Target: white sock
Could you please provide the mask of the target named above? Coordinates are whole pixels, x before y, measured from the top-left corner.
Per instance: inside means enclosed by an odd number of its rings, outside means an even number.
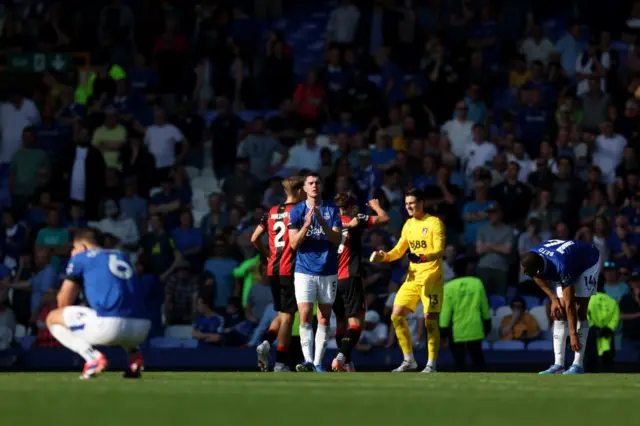
[[[315,338],[315,348],[314,365],[321,365],[324,357],[328,342],[329,326],[318,325]]]
[[[579,341],[581,345],[581,348],[579,352],[575,353],[574,358],[573,365],[578,365],[583,368],[584,357],[587,341],[589,330],[589,323],[586,319],[585,321],[577,321],[577,330]]]
[[[563,366],[564,368],[565,362],[565,357],[566,345],[567,333],[568,329],[566,321],[559,321],[555,320],[553,324],[553,347],[555,355],[555,360],[554,364]]]
[[[404,361],[409,362],[413,362],[414,360],[414,356],[412,351],[411,353],[405,354],[404,355]]]
[[[313,328],[311,324],[303,324],[301,323],[299,327],[300,337],[301,344],[305,362],[313,362],[314,335]]]
[[[433,360],[429,359],[427,363],[427,367],[428,366],[434,369],[436,368],[436,360]]]
[[[63,345],[69,349],[75,352],[84,358],[86,362],[91,362],[96,360],[100,353],[96,350],[87,342],[75,335],[68,329],[62,325],[54,324],[49,330],[52,335]]]

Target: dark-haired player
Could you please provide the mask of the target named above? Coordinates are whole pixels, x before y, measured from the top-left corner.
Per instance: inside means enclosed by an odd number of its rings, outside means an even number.
[[[340,209],[342,224],[342,242],[338,249],[338,284],[336,297],[333,307],[336,318],[336,340],[340,351],[332,363],[332,370],[338,371],[356,372],[351,359],[351,353],[359,340],[364,319],[365,305],[365,296],[362,281],[362,239],[364,231],[370,227],[383,225],[389,222],[389,216],[381,207],[377,199],[370,200],[367,205],[375,212],[377,216],[370,216],[358,213],[357,198],[349,193],[340,193],[334,198],[334,202]]]
[[[536,283],[551,299],[551,313],[554,319],[553,342],[555,361],[551,367],[539,374],[580,374],[584,372],[583,365],[585,350],[589,328],[587,313],[590,297],[596,293],[601,260],[599,250],[592,244],[578,240],[549,240],[531,248],[521,259],[521,267],[524,273],[532,278]],[[565,373],[564,369],[567,332],[569,332],[570,345],[575,354],[573,364]]]
[[[282,184],[287,196],[285,203],[274,206],[267,212],[251,237],[251,242],[268,260],[267,270],[273,297],[274,308],[279,314],[272,322],[264,337],[264,341],[257,346],[258,366],[263,371],[268,371],[269,365],[269,352],[274,341],[278,339],[274,372],[284,372],[289,371],[288,349],[292,330],[293,316],[297,310],[297,306],[293,281],[293,273],[295,261],[295,255],[289,242],[288,228],[289,224],[289,213],[293,206],[304,198],[302,177],[291,177],[283,180]],[[268,235],[269,248],[264,247],[261,236],[266,231]]]
[[[81,378],[86,379],[97,376],[108,366],[108,360],[93,346],[119,346],[124,348],[130,357],[130,376],[138,376],[143,366],[143,359],[137,347],[146,339],[152,323],[147,318],[145,302],[147,298],[146,290],[138,283],[135,271],[126,254],[118,250],[106,250],[101,247],[101,235],[99,231],[91,230],[83,230],[75,234],[71,256],[66,269],[66,277],[57,296],[58,308],[50,312],[46,320],[49,331],[61,344],[83,357],[86,361]],[[89,306],[72,306],[79,294],[82,287]]]
[[[404,224],[400,239],[394,248],[387,253],[380,251],[372,253],[370,260],[374,262],[392,262],[402,257],[408,249],[408,258],[410,262],[405,281],[397,293],[393,305],[391,317],[399,344],[404,354],[404,362],[394,372],[415,371],[417,367],[413,352],[411,333],[406,318],[409,313],[414,312],[420,299],[423,303],[425,315],[425,324],[427,332],[428,354],[428,362],[423,372],[432,373],[436,371],[436,362],[440,347],[439,315],[441,311],[444,287],[442,264],[445,246],[445,227],[440,219],[425,212],[423,196],[422,192],[414,189],[409,191],[405,197],[405,207],[410,217]]]

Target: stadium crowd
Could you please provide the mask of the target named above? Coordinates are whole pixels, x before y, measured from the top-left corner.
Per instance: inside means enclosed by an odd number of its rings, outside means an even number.
[[[364,211],[368,200],[378,198],[390,216],[389,226],[366,233],[362,255],[393,247],[406,217],[403,192],[412,188],[423,189],[430,211],[446,223],[445,281],[453,280],[456,260],[463,256],[475,263],[474,275],[482,281],[493,313],[492,341],[550,339],[548,314],[542,293],[518,270],[518,256],[545,239],[584,239],[599,247],[604,262],[601,290],[620,305],[620,325],[615,328],[615,348],[640,339],[640,165],[638,156],[640,72],[640,2],[506,1],[367,1],[313,2],[303,5],[293,1],[173,1],[113,0],[106,2],[4,1],[0,50],[11,83],[0,109],[3,209],[0,278],[0,350],[14,343],[15,337],[34,336],[36,348],[58,345],[43,324],[63,276],[73,229],[96,226],[109,237],[107,246],[127,250],[153,296],[152,337],[164,336],[166,326],[192,337],[205,336],[197,345],[256,346],[275,314],[263,267],[249,238],[268,208],[285,200],[281,179],[308,170],[323,176],[326,200],[343,191],[356,193]],[[388,327],[391,303],[406,270],[406,259],[388,265],[365,262],[366,314],[361,350],[395,345],[394,327]],[[32,52],[91,52],[91,66],[63,72],[50,69],[24,77],[11,68],[12,54]],[[408,319],[417,348],[425,345],[421,306]]]

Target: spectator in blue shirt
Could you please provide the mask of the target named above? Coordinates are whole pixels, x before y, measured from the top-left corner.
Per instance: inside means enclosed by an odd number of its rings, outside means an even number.
[[[151,271],[150,257],[145,254],[141,254],[136,261],[136,272],[138,276],[139,284],[144,289],[143,293],[147,295],[146,302],[146,318],[151,321],[151,327],[148,338],[156,337],[164,335],[164,329],[162,315],[162,307],[164,300],[164,296],[162,283],[158,279]]]
[[[30,306],[32,318],[38,314],[40,306],[40,298],[46,291],[54,287],[57,282],[57,272],[51,263],[51,250],[46,247],[40,247],[36,246],[35,257],[35,265],[38,272],[28,281],[19,281],[9,284],[10,287],[19,290],[31,289],[31,301]]]
[[[380,70],[381,82],[381,87],[386,96],[388,103],[391,104],[402,101],[404,96],[403,89],[403,81],[404,77],[402,72],[389,58],[389,49],[383,47],[375,54],[375,60]]]
[[[487,109],[486,105],[482,100],[480,96],[481,88],[477,83],[471,83],[467,91],[467,95],[464,100],[468,107],[467,120],[477,124],[484,124],[487,117]],[[453,117],[457,119],[457,111],[455,111]]]
[[[17,223],[15,219],[15,213],[10,210],[3,210],[3,217],[4,231],[5,237],[2,251],[4,254],[4,264],[8,266],[11,270],[17,267],[21,252],[25,242],[27,231],[25,227],[21,223]]]
[[[215,277],[216,287],[216,292],[214,296],[214,307],[217,309],[226,307],[229,299],[234,293],[235,283],[233,276],[233,270],[238,266],[238,262],[228,255],[229,251],[226,241],[221,237],[216,238],[213,250],[213,256],[205,262],[204,269]]]
[[[137,107],[146,105],[148,99],[152,93],[154,87],[158,81],[158,77],[155,71],[147,66],[145,56],[137,53],[135,66],[128,72],[128,77],[131,87],[131,97],[133,105]]]
[[[553,105],[557,100],[557,92],[554,85],[547,80],[544,71],[544,64],[540,61],[533,61],[531,68],[531,79],[522,87],[526,89],[538,89],[540,92],[540,103],[545,106]]]
[[[486,181],[477,179],[474,184],[474,199],[464,204],[463,210],[464,230],[464,242],[475,251],[476,236],[478,229],[487,224],[488,224],[488,210],[495,202],[488,199],[488,184]]]
[[[569,32],[558,41],[556,45],[556,52],[560,55],[562,68],[571,79],[575,76],[577,64],[577,59],[584,49],[584,43],[580,39],[581,28],[579,22],[572,22],[569,28]]]
[[[637,257],[638,247],[640,244],[640,235],[631,231],[629,227],[629,223],[627,217],[621,213],[615,219],[615,227],[612,233],[607,240],[607,247],[609,248],[611,255],[611,259],[615,261],[619,266],[633,266],[634,262]]]
[[[196,303],[196,308],[197,316],[193,328],[192,337],[198,341],[198,347],[218,346],[221,345],[223,341],[225,322],[223,317],[214,312],[212,305],[211,291],[206,289],[201,290]]]
[[[375,140],[375,144],[371,151],[371,161],[374,166],[381,169],[391,163],[396,158],[396,151],[392,146],[392,139],[385,129],[380,128],[376,131]]]
[[[157,213],[165,215],[165,229],[172,230],[176,228],[179,224],[180,210],[183,204],[180,196],[180,192],[172,186],[172,180],[170,176],[163,177],[161,185],[162,191],[151,197],[149,209],[149,213],[153,214]]]
[[[88,222],[84,216],[84,206],[82,202],[72,201],[69,208],[69,217],[66,222],[66,226],[70,232],[74,232],[75,230],[85,228],[88,226]]]
[[[180,226],[172,231],[172,235],[176,244],[177,250],[181,252],[184,258],[189,264],[191,270],[195,272],[199,271],[202,263],[202,251],[204,243],[204,238],[201,230],[193,227],[193,217],[190,210],[184,209],[180,214]]]
[[[431,155],[425,155],[422,161],[422,174],[418,175],[413,181],[413,187],[415,188],[422,189],[428,186],[436,185],[437,181],[437,164],[435,156]]]
[[[539,145],[547,132],[549,124],[549,115],[548,111],[541,107],[540,100],[540,91],[536,87],[528,90],[523,89],[521,93],[523,105],[519,110],[517,116],[517,127],[516,136],[527,144],[528,150],[536,152]]]

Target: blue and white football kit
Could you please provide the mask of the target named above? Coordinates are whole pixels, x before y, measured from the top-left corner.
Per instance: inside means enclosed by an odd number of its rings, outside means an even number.
[[[592,244],[578,240],[549,240],[531,248],[529,252],[535,252],[545,260],[545,267],[539,277],[555,286],[557,296],[561,298],[563,288],[574,285],[575,297],[590,297],[596,293],[601,260],[599,250]]]
[[[63,309],[63,316],[65,324],[74,334],[91,345],[112,346],[119,346],[129,349],[135,348],[147,338],[151,325],[150,320],[146,319],[146,303],[147,295],[144,288],[138,284],[136,274],[126,254],[116,250],[95,249],[79,253],[71,258],[66,269],[66,278],[83,286],[85,298],[90,307],[76,306],[68,306]]]
[[[306,303],[333,304],[336,295],[337,285],[338,261],[337,247],[328,240],[317,219],[313,217],[305,238],[296,251],[296,260],[294,274],[294,284],[297,303]],[[322,203],[318,209],[329,228],[342,228],[341,215],[338,207],[333,204]],[[306,216],[310,210],[305,201],[293,206],[289,214],[290,221],[289,230],[298,230],[302,228]]]
[[[559,298],[563,298],[563,289],[573,285],[575,297],[588,298],[596,293],[601,261],[600,251],[592,244],[578,240],[549,240],[533,247],[528,251],[536,253],[544,259],[545,266],[538,276],[551,285],[555,285],[556,293]],[[555,357],[554,365],[539,374],[579,374],[584,372],[583,363],[589,329],[588,321],[577,320],[577,328],[578,338],[582,348],[579,352],[575,353],[573,364],[565,373],[564,369],[567,341],[568,325],[566,320],[555,320],[553,326],[553,345]]]

